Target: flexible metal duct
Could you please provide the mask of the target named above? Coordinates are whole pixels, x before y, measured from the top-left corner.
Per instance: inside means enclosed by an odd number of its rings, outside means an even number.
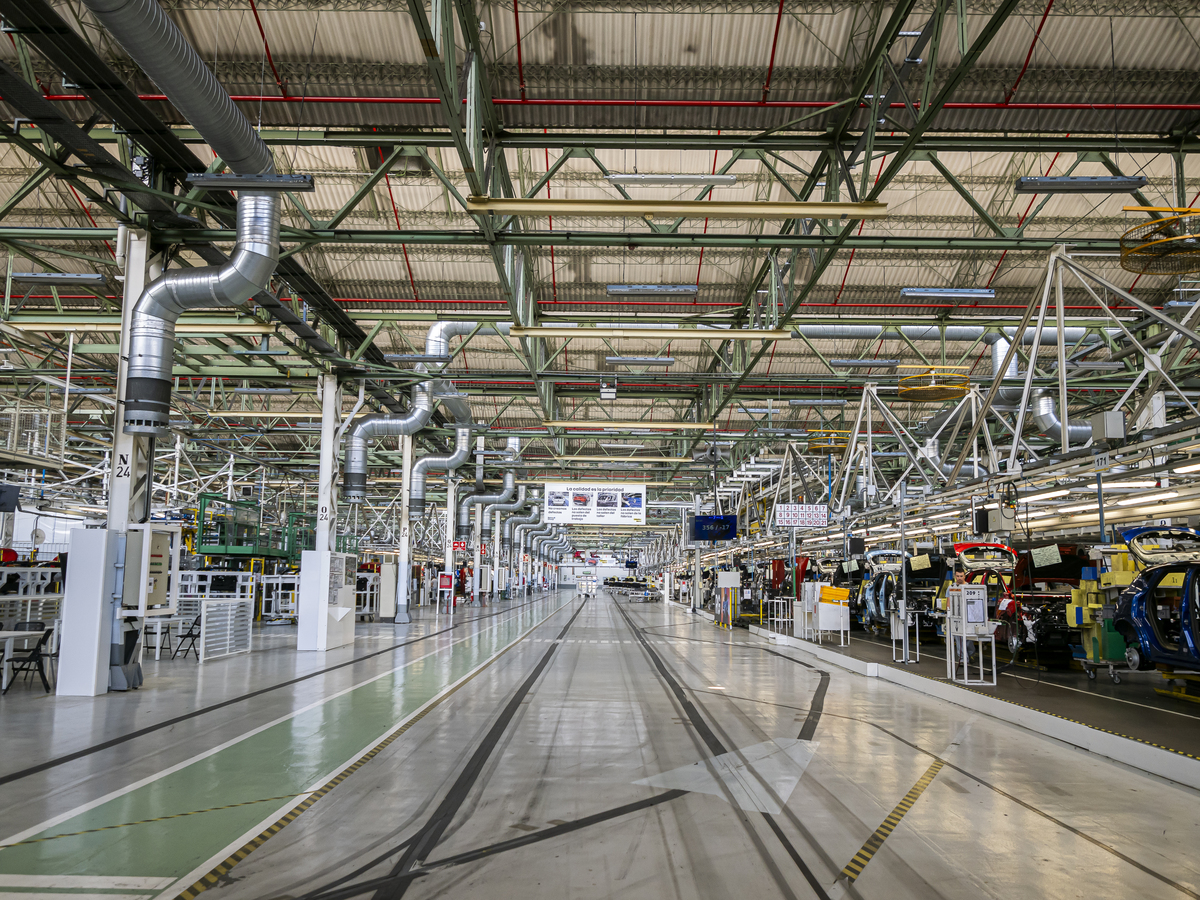
[[[505,512],[510,512],[525,508],[527,487],[523,485],[516,489],[516,499],[509,502],[499,502],[486,505],[483,511],[484,518],[483,531],[485,536],[490,535],[492,531],[492,524],[495,514]],[[507,545],[502,543],[502,549],[507,549]],[[515,482],[515,473],[513,477]]]
[[[370,415],[355,422],[352,428],[347,432],[346,439],[342,498],[349,503],[360,503],[365,502],[369,443],[384,436],[412,435],[425,426],[432,414],[433,404],[429,383],[419,383],[413,386],[409,411],[403,416]]]
[[[450,395],[455,393],[453,384],[443,379],[435,379],[413,386],[411,408],[403,416],[373,415],[359,419],[347,433],[343,482],[343,499],[350,503],[365,502],[369,443],[387,436],[413,435],[425,427],[431,417],[434,401],[439,402],[458,424],[469,424],[471,420],[470,406],[460,398]],[[475,322],[436,322],[427,330],[424,355],[440,357],[449,356],[449,344],[452,337],[472,333],[479,324]],[[508,334],[510,323],[479,326],[480,334]],[[421,362],[414,369],[423,374],[428,371],[427,363]]]
[[[123,425],[125,433],[168,434],[175,322],[186,309],[240,305],[266,287],[278,261],[280,204],[277,192],[240,191],[238,196],[236,248],[224,265],[168,272],[145,288],[132,313]],[[192,46],[155,0],[85,0],[86,5],[221,159],[236,174],[258,174],[274,172],[271,153]]]
[[[1058,413],[1056,399],[1047,389],[1040,389],[1033,395],[1033,419],[1040,432],[1056,442],[1061,442],[1063,423]],[[1067,423],[1067,437],[1071,445],[1081,446],[1092,438],[1092,428],[1090,422],[1082,422],[1075,420]]]
[[[453,454],[437,456],[428,455],[419,460],[413,467],[410,486],[409,520],[420,519],[424,514],[426,502],[426,477],[429,470],[444,470],[449,471],[457,468],[467,461],[471,445],[471,429],[464,427],[457,427],[455,433],[455,448]]]
[[[514,527],[519,531],[515,536],[515,540],[519,543],[521,536],[520,531],[536,524],[540,521],[542,506],[538,502],[526,516],[511,516],[504,521],[502,532],[502,553],[510,556],[514,546]],[[531,498],[535,503],[540,498],[536,497]]]
[[[471,529],[470,520],[471,507],[475,505],[509,501],[513,495],[515,488],[515,474],[510,470],[505,474],[502,491],[498,493],[490,493],[479,491],[469,493],[459,501],[456,536],[460,540],[469,537]],[[520,437],[508,437],[506,449],[508,454],[505,463],[511,465],[516,463],[520,454]],[[487,522],[486,516],[483,522],[486,528]],[[490,533],[490,528],[485,529]]]
[[[1062,425],[1054,395],[1044,387],[1031,391],[1033,421],[1040,431],[1052,440],[1061,442],[1061,431]],[[940,413],[921,423],[917,433],[924,437],[932,436],[948,422],[950,428],[954,428],[954,420],[969,415],[969,407],[963,406]],[[1020,402],[1024,387],[1000,387],[993,403],[994,409],[1011,411]],[[1071,444],[1081,446],[1091,439],[1092,431],[1089,422],[1071,421],[1068,426],[1068,437]],[[1010,344],[1008,340],[997,337],[992,343],[992,377],[998,377]],[[1007,381],[1021,378],[1015,353],[1002,377]],[[943,471],[948,472],[950,468],[943,464]],[[1069,337],[1072,329],[1065,329]],[[981,474],[986,474],[981,468]]]

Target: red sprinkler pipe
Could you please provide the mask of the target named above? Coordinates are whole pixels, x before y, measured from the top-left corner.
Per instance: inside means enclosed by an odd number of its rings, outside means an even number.
[[[780,0],[774,32],[767,75],[763,87],[762,98],[761,102],[766,103],[769,92],[770,86],[776,54],[776,51],[784,6],[784,0]]]
[[[1008,105],[1012,97],[1016,92],[1030,63],[1032,55],[1035,49],[1050,11],[1055,0],[1049,0],[1028,51],[1022,67],[1014,84],[1005,94],[1004,103]]]
[[[513,0],[513,10],[516,35],[516,45],[519,83],[519,89],[521,102],[526,102],[526,92],[525,81],[523,75],[523,65],[518,6],[518,0]]]
[[[285,84],[281,78],[273,61],[272,55],[266,35],[254,0],[249,0],[249,4],[254,16],[262,41],[267,61],[283,97],[288,96]]]
[[[493,104],[501,106],[716,108],[815,109],[839,107],[839,101],[744,101],[583,99],[575,98],[545,99],[493,98]],[[1200,111],[1200,103],[1077,103],[1055,102],[1020,103],[986,102],[947,102],[942,108],[950,110],[1117,111]],[[431,97],[309,95],[305,97],[250,94],[231,95],[235,102],[258,103],[306,103],[380,105],[439,105],[440,99]],[[89,99],[86,94],[56,94],[45,97],[51,101],[82,102]],[[140,94],[139,99],[146,102],[164,102],[168,99],[162,94]],[[889,108],[904,108],[903,102],[889,103]],[[868,108],[866,104],[860,104],[860,108]]]

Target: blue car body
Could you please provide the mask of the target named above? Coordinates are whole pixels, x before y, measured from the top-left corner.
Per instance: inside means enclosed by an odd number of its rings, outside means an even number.
[[[1130,551],[1145,567],[1119,596],[1113,625],[1127,642],[1127,661],[1132,669],[1148,669],[1158,665],[1189,669],[1200,669],[1200,531],[1185,528],[1152,526],[1127,530],[1121,534]],[[1184,546],[1147,549],[1148,538],[1152,535]],[[1164,579],[1177,573],[1182,573],[1182,584],[1158,591]]]

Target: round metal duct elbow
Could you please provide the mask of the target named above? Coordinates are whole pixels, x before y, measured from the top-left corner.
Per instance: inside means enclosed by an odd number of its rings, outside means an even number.
[[[239,306],[266,287],[279,259],[280,202],[277,193],[241,192],[239,196],[237,211],[237,243],[229,261],[223,265],[168,272],[148,286],[138,300],[131,317],[123,423],[123,431],[161,436],[169,434],[170,394],[173,381],[174,330],[177,319],[187,309]]]
[[[1062,442],[1062,424],[1053,395],[1041,389],[1034,397],[1033,414],[1034,421],[1040,432],[1055,441]],[[1067,436],[1070,444],[1081,446],[1093,437],[1091,424],[1087,422],[1069,421],[1067,427]]]
[[[432,414],[432,403],[427,383],[419,383],[412,388],[410,409],[404,416],[371,415],[356,421],[346,436],[342,498],[349,503],[361,503],[365,501],[366,495],[369,447],[372,442],[386,436],[411,435],[421,430],[427,423]]]
[[[409,520],[418,520],[424,516],[426,505],[426,476],[430,470],[453,470],[467,461],[471,446],[471,432],[469,428],[461,427],[455,430],[455,451],[448,455],[430,455],[421,458],[413,467],[410,485],[409,510]]]
[[[278,260],[280,202],[277,192],[239,192],[237,212],[237,244],[230,260],[224,265],[168,272],[148,286],[136,303],[131,320],[122,428],[126,433],[168,435],[175,322],[186,309],[239,305],[267,287]],[[272,154],[193,47],[156,0],[85,0],[85,5],[232,171],[241,175],[273,172]]]

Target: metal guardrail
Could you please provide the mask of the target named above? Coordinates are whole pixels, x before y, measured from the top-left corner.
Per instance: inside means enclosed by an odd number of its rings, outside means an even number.
[[[209,599],[201,602],[202,614],[199,659],[201,663],[217,658],[251,651],[253,608],[253,600],[223,599]]]
[[[0,460],[25,464],[31,467],[62,468],[66,419],[65,412],[18,402],[12,406],[0,408]]]

